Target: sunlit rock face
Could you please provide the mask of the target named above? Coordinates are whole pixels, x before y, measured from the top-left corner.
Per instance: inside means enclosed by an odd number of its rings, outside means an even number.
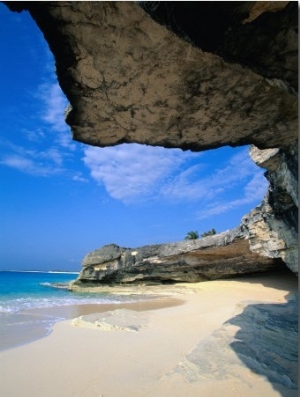
[[[134,249],[120,247],[114,244],[107,245],[87,254],[82,263],[82,270],[78,278],[70,288],[76,290],[101,284],[135,284],[140,283],[147,284],[185,282],[195,282],[220,279],[254,273],[282,270],[283,262],[279,259],[272,258],[252,252],[241,228],[237,228],[226,232],[196,240],[187,240],[175,243],[145,246]]]
[[[249,239],[251,251],[266,256],[276,258],[281,258],[293,272],[298,273],[298,171],[297,167],[298,161],[298,145],[293,145],[285,150],[274,149],[260,150],[255,147],[251,147],[250,155],[257,164],[267,170],[266,176],[270,183],[267,195],[259,206],[254,209],[242,219],[243,230]]]
[[[5,2],[12,11],[28,10],[43,33],[55,57],[58,80],[70,103],[66,118],[75,140],[100,147],[131,142],[199,151],[226,145],[234,146],[253,144],[252,155],[257,164],[265,168],[270,185],[269,192],[261,205],[242,219],[242,233],[253,254],[266,258],[283,260],[293,271],[297,272],[298,193],[297,188],[298,153],[297,149],[298,121],[297,93],[298,73],[298,3],[292,2],[102,2]]]

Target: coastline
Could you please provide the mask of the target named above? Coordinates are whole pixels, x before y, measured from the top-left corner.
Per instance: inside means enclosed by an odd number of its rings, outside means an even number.
[[[149,300],[118,303],[90,303],[42,308],[28,309],[15,314],[9,314],[6,322],[4,317],[1,319],[0,330],[0,352],[13,348],[16,348],[26,344],[33,342],[50,335],[55,324],[68,319],[73,319],[84,315],[88,315],[94,313],[99,313],[121,309],[125,309],[139,311],[153,310],[166,307],[179,305],[184,302],[171,297],[166,296],[154,298],[149,296]]]
[[[297,362],[292,358],[293,340],[292,328],[287,329],[284,320],[279,328],[278,317],[294,315],[298,278],[290,273],[279,274],[268,274],[191,284],[130,288],[140,294],[155,295],[156,299],[118,305],[107,305],[100,313],[98,305],[71,308],[69,319],[56,323],[48,336],[25,345],[0,352],[0,394],[6,397],[39,395],[45,397],[51,396],[70,397],[137,397],[216,396],[278,396],[297,397]],[[250,362],[251,350],[256,354],[254,362]],[[272,328],[272,321],[275,317],[277,325]],[[289,338],[291,345],[282,346]],[[270,363],[266,362],[270,350]],[[119,288],[124,295],[126,289]]]

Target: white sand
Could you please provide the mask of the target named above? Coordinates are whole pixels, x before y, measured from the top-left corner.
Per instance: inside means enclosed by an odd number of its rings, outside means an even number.
[[[266,397],[279,396],[292,397],[297,396],[297,392],[279,384],[274,386],[264,375],[256,374],[242,362],[227,342],[233,339],[239,327],[225,322],[240,314],[249,303],[261,303],[284,304],[288,294],[297,292],[297,277],[286,275],[266,275],[256,277],[222,281],[216,281],[168,288],[169,294],[172,289],[176,298],[185,301],[181,305],[146,311],[136,311],[124,309],[92,317],[85,317],[74,326],[70,320],[57,323],[49,336],[29,344],[0,353],[0,396],[5,397],[176,397],[205,397],[262,396]],[[201,353],[198,359],[199,367],[189,360],[194,351]],[[97,319],[102,326],[94,326]]]

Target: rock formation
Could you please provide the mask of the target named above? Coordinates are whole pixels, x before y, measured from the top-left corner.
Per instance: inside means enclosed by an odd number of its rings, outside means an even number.
[[[265,175],[270,183],[267,195],[259,206],[254,209],[247,215],[242,218],[242,229],[249,241],[251,251],[272,258],[281,258],[294,273],[298,273],[298,182],[298,171],[296,167],[298,155],[298,147],[294,145],[286,150],[273,149],[265,150],[260,150],[255,147],[250,148],[250,154],[254,161],[260,166],[267,169]]]
[[[252,258],[254,265],[260,261],[266,266],[280,258],[296,273],[298,267],[297,252],[298,206],[297,177],[298,161],[297,140],[298,118],[297,95],[298,71],[298,4],[293,2],[97,2],[4,2],[13,11],[28,10],[43,33],[55,58],[58,81],[70,103],[65,117],[75,140],[100,147],[132,142],[197,151],[229,145],[233,146],[253,144],[252,156],[259,165],[267,169],[266,176],[270,183],[269,192],[262,205],[243,218],[238,234],[232,241],[232,248],[240,246],[228,261],[229,244],[223,244],[220,250],[224,255],[224,260],[216,261],[206,277],[216,278],[216,267],[226,267],[230,260],[233,267],[240,270],[240,262]],[[212,248],[202,247],[187,253],[189,243],[181,242],[185,254],[160,255],[154,245],[153,258],[160,258],[159,269],[173,267],[175,280],[182,259],[187,272],[184,279],[195,278],[189,272],[201,277],[202,267],[195,264],[195,256],[206,255]],[[115,265],[123,269],[124,263],[149,263],[148,254],[139,262],[132,252],[121,249],[120,257],[114,259],[106,278]],[[89,278],[89,271],[98,280],[97,263],[88,265],[84,261],[83,276]],[[129,274],[123,277],[120,272],[119,280],[130,279]],[[242,254],[241,259],[237,258],[238,249]],[[122,262],[124,254],[129,262]],[[165,280],[171,280],[168,273]]]
[[[297,139],[297,45],[297,4],[293,2],[283,2],[276,8],[271,4],[259,13],[255,2],[113,2],[6,2],[12,10],[28,10],[42,31],[55,57],[58,80],[70,103],[67,120],[72,130],[74,139],[94,146],[105,146],[131,142],[183,149],[200,150],[228,145],[235,146],[253,143],[260,148],[286,147]]]
[[[226,278],[239,275],[281,269],[284,263],[279,259],[268,258],[253,252],[249,249],[249,244],[240,227],[226,232],[196,240],[187,240],[175,243],[144,246],[136,249],[122,248],[114,244],[107,245],[86,255],[82,263],[82,270],[77,280],[72,284],[71,289],[76,289],[101,283],[105,284],[118,283],[144,283],[148,284],[159,283],[190,282],[195,282]]]

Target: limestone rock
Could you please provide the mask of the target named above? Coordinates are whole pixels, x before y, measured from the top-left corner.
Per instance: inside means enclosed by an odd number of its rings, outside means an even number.
[[[234,2],[228,1],[215,3],[204,1],[199,2],[140,2],[140,4],[152,18],[172,31],[180,37],[205,51],[219,55],[227,61],[240,64],[249,68],[265,77],[282,81],[293,89],[297,91],[298,86],[297,73],[298,75],[297,56],[298,47],[297,30],[298,18],[296,12],[296,5],[291,2],[280,1],[276,2],[269,1],[247,2]],[[278,58],[279,53],[284,56]]]
[[[276,9],[270,5],[257,13],[257,9],[252,12],[253,2],[219,2],[217,6],[210,2],[165,2],[75,2],[69,1],[51,2],[6,2],[7,6],[14,10],[28,10],[44,34],[55,57],[58,80],[70,103],[67,119],[72,131],[74,139],[95,146],[105,146],[133,142],[151,145],[196,150],[220,147],[226,145],[236,146],[252,143],[261,148],[283,147],[297,140],[297,122],[298,110],[296,93],[297,85],[297,6],[294,2],[284,3]]]
[[[226,232],[196,240],[187,240],[175,243],[145,246],[134,249],[121,248],[113,244],[105,246],[90,253],[83,259],[81,272],[74,284],[77,288],[101,284],[128,283],[144,283],[148,284],[182,282],[194,282],[226,278],[239,275],[274,270],[283,267],[283,262],[279,259],[270,258],[251,251],[247,240],[240,227]],[[108,250],[112,255],[107,255]]]
[[[251,251],[266,256],[274,258],[281,258],[294,273],[298,273],[298,182],[297,184],[298,177],[297,168],[298,146],[293,144],[291,147],[285,150],[274,149],[272,150],[259,150],[254,147],[251,148],[250,155],[257,164],[267,169],[266,176],[270,183],[268,192],[261,205],[252,210],[250,213],[242,218],[242,227],[244,232],[248,237]]]

